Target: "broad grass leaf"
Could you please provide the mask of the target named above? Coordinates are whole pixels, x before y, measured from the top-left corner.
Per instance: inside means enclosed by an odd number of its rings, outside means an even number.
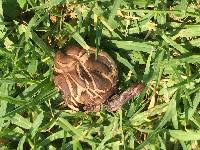
[[[31,31],[31,36],[32,34],[31,38],[42,50],[44,54],[45,52],[48,56],[52,56],[49,50],[50,50],[50,49],[44,41],[33,31]]]
[[[13,117],[10,118],[10,121],[14,124],[24,129],[30,129],[32,127],[32,123],[28,120],[30,119],[25,118],[22,116],[16,113]]]
[[[144,7],[149,6],[146,4],[151,4],[152,2],[148,0],[134,0],[133,3],[134,4],[140,7]]]
[[[36,93],[42,90],[40,89],[42,89],[46,86],[47,86],[50,81],[49,82],[49,78],[46,78],[46,79],[38,81],[36,84],[33,84],[31,85],[23,91],[23,95],[26,97],[31,97],[36,94],[38,94]],[[49,86],[50,88],[51,88],[51,86]],[[50,90],[52,89],[50,89],[48,89]]]
[[[0,97],[0,130],[1,132],[3,125],[4,127],[4,123],[5,119],[1,117],[4,116],[6,113],[8,105],[7,104],[8,102],[3,100],[2,97],[7,97],[9,91],[8,90],[9,85],[5,83],[1,85],[0,88],[0,95],[3,95],[1,96]]]
[[[121,57],[119,53],[115,52],[117,55],[117,60],[123,64],[124,66],[128,67],[131,71],[135,73],[135,71],[133,65],[131,63],[130,64],[128,60],[122,57]]]
[[[110,32],[108,29],[104,28],[102,30],[102,35],[105,37],[117,39],[122,39],[122,37],[118,34],[115,32]]]
[[[93,10],[94,15],[98,16],[98,17],[101,22],[109,31],[113,33],[114,31],[115,28],[116,30],[117,25],[114,19],[112,18],[111,17],[110,21],[106,18],[103,16],[103,10],[97,5],[96,5]],[[115,13],[114,11],[113,13]]]
[[[39,143],[38,144],[36,147],[38,148],[36,149],[40,149],[45,146],[54,141],[58,139],[60,139],[64,138],[64,133],[65,131],[64,130],[60,130],[60,131],[55,132],[52,134],[51,134],[46,138]],[[67,133],[66,137],[70,137],[71,135]]]
[[[27,137],[26,136],[25,134],[20,140],[17,147],[17,150],[23,150],[25,148],[23,146]]]
[[[2,3],[3,5],[2,0],[0,2],[0,22],[3,22],[3,12]],[[2,26],[0,23],[0,29],[5,29],[3,28],[6,26]],[[0,34],[0,40],[3,36]],[[1,34],[3,32],[0,31]],[[2,31],[3,31],[4,30],[2,30]]]
[[[185,131],[181,130],[169,130],[170,135],[174,138],[182,141],[189,141],[196,140],[200,140],[200,132],[199,130],[195,131],[189,130]]]
[[[116,27],[117,26],[112,25],[116,22],[112,21],[113,24],[110,24],[107,19],[101,16],[100,19],[101,23],[111,32],[114,32],[114,30]]]
[[[172,122],[175,129],[178,129],[179,125],[178,117],[177,106],[175,102],[179,100],[179,95],[180,97],[179,92],[176,92],[175,96],[174,94],[172,98],[174,102],[172,106],[172,115],[173,113],[172,118]]]
[[[120,6],[121,0],[115,0],[112,8],[111,7],[111,11],[109,17],[109,21],[115,18],[117,11],[118,10]]]
[[[180,4],[181,2],[181,9],[180,10],[184,13],[182,14],[186,14],[188,5],[188,0],[181,0]]]
[[[42,123],[44,116],[42,111],[36,118],[33,123],[32,126],[32,128],[30,130],[31,137],[33,138],[37,132],[39,127]]]
[[[111,149],[114,150],[120,150],[121,144],[121,142],[120,141],[117,141],[113,142],[106,144],[106,147]]]
[[[51,1],[46,1],[46,3],[39,6],[32,7],[32,9],[37,10],[42,10],[47,8],[50,9],[53,7],[63,3],[67,1],[65,0],[49,0]],[[68,0],[67,3],[69,3],[73,0]]]
[[[30,74],[36,74],[38,64],[38,60],[36,59],[32,59],[30,63],[31,64],[29,64],[27,69]]]
[[[97,150],[105,149],[105,143],[113,137],[114,133],[116,130],[118,126],[118,118],[116,117],[114,117],[112,121],[110,122],[112,122],[109,126],[105,127],[105,137],[104,138],[101,142],[96,149]]]
[[[132,125],[135,126],[139,126],[146,122],[151,122],[151,120],[147,118],[150,118],[156,115],[163,114],[161,113],[166,112],[167,108],[167,104],[165,103],[163,104],[158,105],[153,108],[143,112],[136,114],[132,117],[129,119]]]
[[[166,137],[166,133],[164,133],[164,137],[162,137],[159,135],[158,134],[158,139],[160,143],[160,149],[164,150],[168,150],[167,149],[166,147],[167,147],[165,143],[167,142]]]
[[[176,100],[174,99],[172,99],[169,104],[166,112],[164,116],[161,120],[159,124],[156,129],[158,130],[159,129],[163,127],[167,122],[171,120],[171,119],[174,114],[172,113],[174,113],[173,108],[174,104],[175,106]]]
[[[147,139],[144,140],[143,143],[142,143],[135,149],[140,149],[147,145],[153,137],[154,139],[156,135],[159,131],[160,130],[162,129],[167,122],[171,120],[174,112],[173,109],[173,107],[176,102],[174,99],[172,99],[167,107],[167,110],[164,116],[160,121],[158,125],[155,130],[152,131],[147,138]]]
[[[195,47],[199,47],[200,49],[200,38],[196,38],[198,39],[194,39],[190,41],[190,44]]]
[[[96,60],[98,57],[99,49],[101,41],[102,33],[102,26],[99,20],[100,19],[97,19],[96,28],[96,38],[95,36],[96,50],[95,56]]]
[[[0,55],[8,58],[13,57],[13,55],[11,51],[8,51],[8,49],[1,47],[0,48]],[[1,36],[1,35],[0,34],[0,36]]]
[[[31,107],[33,107],[42,103],[50,99],[51,98],[53,98],[57,93],[58,92],[54,89],[48,92],[42,97],[28,102],[22,106],[21,106],[10,112],[9,112],[2,117],[6,117],[14,114],[17,113],[21,112]]]
[[[166,66],[166,65],[171,66],[177,67],[178,65],[182,65],[184,63],[190,63],[194,64],[200,62],[199,59],[200,61],[200,55],[196,54],[184,54],[186,55],[182,55],[173,59],[163,61],[163,65]]]
[[[24,105],[27,101],[28,103],[28,101],[17,98],[15,98],[8,96],[0,96],[0,99],[3,101],[9,102],[9,103],[17,105]]]
[[[156,18],[159,24],[163,25],[166,24],[167,19],[166,14],[165,12],[161,13],[156,13]]]
[[[53,117],[55,118],[51,118],[51,120],[49,122],[42,126],[38,129],[39,131],[37,132],[44,132],[48,131],[55,126],[57,120],[59,116],[60,115],[56,115],[56,116]]]
[[[153,44],[157,45],[156,41],[155,43],[148,42],[139,42],[129,41],[125,41],[111,40],[111,42],[117,46],[117,47],[125,50],[134,51],[140,51],[150,53],[154,48],[153,46],[155,45]]]
[[[6,49],[10,51],[13,51],[14,46],[13,48],[13,46],[14,44],[12,40],[7,37],[4,39],[4,44]]]
[[[198,127],[199,130],[200,128],[200,117],[198,113],[199,112],[195,112],[192,117],[188,118]],[[191,112],[188,112],[188,115],[191,115],[189,113]],[[183,117],[185,117],[184,115]],[[189,108],[189,110],[190,110],[190,109]]]
[[[31,39],[32,37],[31,31],[34,26],[35,28],[35,26],[37,23],[39,19],[39,16],[38,15],[34,15],[34,17],[32,17],[28,24],[25,35],[25,40],[28,41],[30,37]]]
[[[151,51],[148,57],[146,64],[144,75],[144,79],[146,82],[146,83],[152,79],[153,77],[153,73],[152,72],[154,71],[151,66],[151,62],[152,60],[155,56],[155,51],[151,50]]]
[[[80,143],[80,142],[73,138],[71,144],[72,142],[73,148],[73,150],[83,150],[83,148]]]
[[[154,58],[156,59],[155,69],[154,70],[154,74],[156,74],[157,75],[156,86],[158,86],[160,81],[161,81],[162,76],[164,68],[164,66],[162,66],[162,63],[164,59],[165,51],[164,49],[161,49],[161,51],[155,51],[157,52],[157,56],[156,54],[154,55],[158,57]]]
[[[72,135],[76,135],[80,137],[80,136],[84,136],[84,135],[81,130],[78,129],[72,126],[66,119],[62,118],[58,118],[57,124],[61,127],[66,131]]]
[[[188,113],[188,119],[192,119],[192,117],[197,110],[200,103],[200,91],[198,91],[195,95],[193,102],[193,103],[192,107],[189,108]]]
[[[89,48],[90,48],[82,37],[78,32],[78,31],[75,30],[74,27],[73,27],[68,23],[63,24],[65,25],[65,28],[72,36],[84,49],[89,50]]]
[[[25,5],[27,0],[17,0],[18,3],[21,8],[22,9],[23,9]]]
[[[149,31],[155,31],[156,29],[156,25],[155,23],[150,21],[154,16],[154,13],[150,12],[147,14],[145,14],[141,12],[137,12],[138,13],[136,14],[140,16],[140,20],[135,22],[135,26],[134,27],[129,29],[129,34],[138,34],[146,31],[147,32],[152,33]]]
[[[197,26],[192,27],[191,25],[190,28],[183,29],[178,32],[177,34],[172,37],[172,39],[177,39],[175,38],[182,37],[180,38],[184,37],[188,38],[192,37],[196,37],[200,36],[200,24],[197,28]]]
[[[112,8],[111,9],[111,10],[108,21],[110,25],[111,24],[113,25],[116,24],[114,20],[115,17],[117,13],[117,9],[118,10],[120,6],[121,0],[115,0]]]
[[[9,79],[10,78],[6,79],[8,78],[4,79],[2,78],[1,80],[0,78],[0,83],[9,83],[7,84],[16,83],[27,84],[31,84],[39,82],[40,81],[34,80],[23,78],[19,78],[13,79],[15,78]]]
[[[174,48],[182,53],[185,53],[190,51],[188,50],[187,49],[183,47],[179,44],[174,41],[169,37],[165,34],[163,32],[161,36],[163,39],[164,41],[165,39],[165,42],[174,47]]]
[[[165,0],[166,1],[161,1],[160,3],[157,1],[155,1],[155,5],[159,8],[157,9],[161,9],[164,11],[156,13],[155,12],[154,18],[156,18],[158,23],[158,24],[162,25],[166,24],[167,18],[167,12],[166,14],[167,6],[167,1]]]

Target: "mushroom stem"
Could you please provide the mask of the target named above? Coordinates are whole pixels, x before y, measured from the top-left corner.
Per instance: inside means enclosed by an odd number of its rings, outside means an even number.
[[[112,112],[117,110],[129,100],[133,98],[133,97],[137,95],[143,91],[145,86],[144,83],[136,83],[138,84],[134,84],[131,86],[126,90],[120,94],[119,95],[115,95],[111,97],[111,101],[108,102],[107,106],[107,110],[108,112]]]

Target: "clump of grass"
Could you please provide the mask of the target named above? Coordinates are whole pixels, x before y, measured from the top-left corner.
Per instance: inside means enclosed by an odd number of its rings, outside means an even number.
[[[199,109],[200,85],[200,57],[199,53],[200,47],[200,1],[181,0],[177,1],[154,1],[142,0],[128,1],[124,0],[102,1],[93,1],[37,0],[33,1],[29,0],[8,0],[0,2],[0,117],[0,149],[98,149],[198,149],[200,137]],[[55,51],[72,44],[78,44],[86,49],[90,46],[101,48],[110,53],[118,65],[120,75],[119,89],[123,89],[133,82],[143,80],[146,84],[146,89],[141,95],[128,103],[115,113],[109,113],[103,110],[98,113],[85,113],[58,109],[59,93],[55,90],[52,80],[53,72],[52,68]]]

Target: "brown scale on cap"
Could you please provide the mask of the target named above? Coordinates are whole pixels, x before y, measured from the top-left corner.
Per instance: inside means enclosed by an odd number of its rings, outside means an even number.
[[[89,53],[84,49],[73,45],[66,48],[64,52],[58,51],[55,56],[54,61],[54,69],[55,73],[54,80],[55,85],[62,94],[65,104],[72,109],[76,111],[83,109],[86,111],[100,111],[101,105],[103,104],[107,104],[107,111],[115,111],[121,107],[124,103],[139,93],[144,89],[144,84],[140,83],[130,87],[119,95],[112,96],[116,88],[118,77],[118,72],[117,67],[115,63],[111,57],[105,52],[101,50],[98,55],[98,59],[95,59],[95,48],[90,48]],[[110,98],[108,97],[112,97],[110,101],[106,101]]]

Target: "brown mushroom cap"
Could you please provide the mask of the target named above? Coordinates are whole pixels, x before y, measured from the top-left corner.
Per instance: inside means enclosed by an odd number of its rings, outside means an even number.
[[[63,95],[65,103],[73,110],[79,110],[80,107],[84,105],[86,106],[90,105],[95,106],[101,105],[103,103],[112,95],[114,90],[117,83],[118,73],[116,65],[112,58],[105,52],[101,50],[98,55],[98,59],[95,59],[95,52],[94,48],[90,48],[89,53],[84,49],[74,45],[66,48],[64,52],[58,51],[55,56],[54,61],[54,69],[55,73],[54,80],[55,85]]]

